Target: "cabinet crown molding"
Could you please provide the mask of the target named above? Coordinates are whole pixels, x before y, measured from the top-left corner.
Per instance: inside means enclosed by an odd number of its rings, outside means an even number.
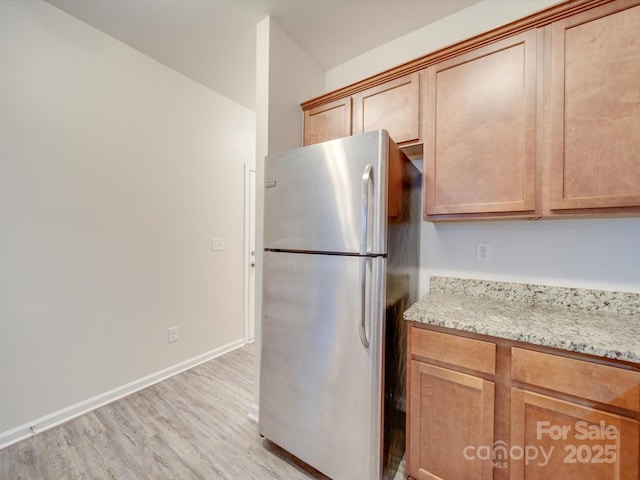
[[[344,87],[301,103],[302,110],[307,110],[356,94],[365,90],[426,68],[431,65],[524,31],[544,26],[561,19],[586,11],[615,0],[571,0],[551,7],[455,44],[425,55],[403,64]],[[638,0],[628,0],[622,8],[626,8],[640,3]]]

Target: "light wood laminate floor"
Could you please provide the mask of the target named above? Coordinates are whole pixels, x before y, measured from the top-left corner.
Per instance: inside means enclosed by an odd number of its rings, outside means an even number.
[[[253,345],[248,345],[42,433],[0,451],[0,480],[118,479],[122,480],[201,479],[285,480],[327,479],[259,436],[256,423],[248,419],[247,412],[252,399],[253,377]],[[396,480],[405,479],[404,465],[400,466]]]

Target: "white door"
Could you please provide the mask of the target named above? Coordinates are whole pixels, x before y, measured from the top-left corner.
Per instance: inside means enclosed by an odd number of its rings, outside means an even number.
[[[256,189],[255,178],[256,172],[245,165],[245,330],[245,341],[250,342],[254,340],[255,334],[255,260],[255,195]]]

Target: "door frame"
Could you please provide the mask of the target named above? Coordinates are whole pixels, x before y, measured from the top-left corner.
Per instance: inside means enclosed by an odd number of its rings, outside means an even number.
[[[254,302],[255,302],[255,267],[251,266],[251,241],[253,236],[253,244],[255,247],[255,212],[256,204],[255,200],[256,194],[256,169],[245,163],[244,166],[244,251],[244,295],[243,293],[244,317],[243,329],[245,343],[249,343],[255,341],[255,309],[251,304],[251,283],[253,277]],[[253,205],[253,210],[254,219],[253,226],[251,221],[252,207]],[[251,271],[253,267],[254,273],[252,278]]]

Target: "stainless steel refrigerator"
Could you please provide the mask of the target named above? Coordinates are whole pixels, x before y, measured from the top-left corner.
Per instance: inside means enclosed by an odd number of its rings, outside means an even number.
[[[417,299],[420,208],[420,173],[393,142],[386,131],[382,130],[269,155],[265,161],[263,306],[260,380],[259,433],[334,480],[372,480],[392,478],[405,447],[406,328],[401,312]]]

